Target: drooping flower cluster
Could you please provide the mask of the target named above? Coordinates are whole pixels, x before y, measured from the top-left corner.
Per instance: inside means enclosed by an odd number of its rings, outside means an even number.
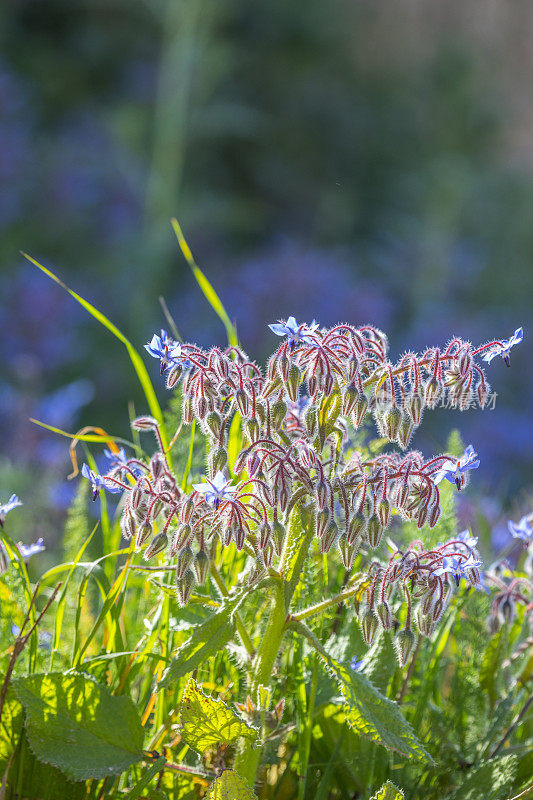
[[[389,361],[386,335],[371,326],[337,325],[330,329],[297,323],[293,317],[270,326],[282,340],[263,371],[238,347],[203,349],[191,344],[177,344],[163,330],[145,348],[159,360],[170,390],[181,382],[184,424],[197,420],[205,437],[209,468],[203,481],[194,483],[190,491],[182,490],[171,470],[155,418],[137,418],[134,428],[154,431],[159,448],[147,465],[139,459],[115,456],[110,473],[101,477],[84,466],[84,475],[91,480],[95,497],[102,488],[124,491],[123,532],[149,558],[166,548],[171,559],[175,558],[180,599],[185,604],[195,584],[204,582],[215,542],[246,549],[253,561],[250,580],[259,579],[281,554],[290,513],[297,505],[309,511],[323,553],[337,546],[348,570],[360,548],[378,548],[394,511],[420,526],[437,524],[441,511],[439,484],[444,478],[462,489],[470,471],[480,464],[471,445],[459,460],[447,454],[428,459],[406,447],[426,408],[433,408],[442,395],[462,409],[473,395],[483,407],[490,392],[483,370],[476,360],[497,347],[508,356],[509,342],[493,342],[474,350],[471,344],[455,337],[444,349],[432,347],[419,354],[407,353],[397,362]],[[430,566],[416,551],[409,551],[423,573],[430,569],[437,586],[444,586],[447,574],[477,574],[475,563],[466,564],[461,547],[458,554],[448,548],[428,555]],[[353,434],[372,413],[382,436],[402,449],[365,458],[353,448]],[[238,414],[244,441],[232,467],[233,481],[227,471],[230,428]]]
[[[463,579],[472,586],[485,591],[484,581],[480,569],[481,565],[476,548],[477,540],[466,531],[451,540],[426,551],[420,541],[411,542],[405,551],[396,550],[385,565],[374,561],[368,570],[369,584],[366,590],[364,608],[360,617],[361,630],[366,643],[371,644],[379,626],[388,631],[398,624],[391,609],[394,601],[405,602],[407,609],[404,627],[396,632],[394,641],[401,666],[405,664],[414,646],[416,639],[413,629],[413,616],[420,635],[430,637],[447,605],[453,588]]]

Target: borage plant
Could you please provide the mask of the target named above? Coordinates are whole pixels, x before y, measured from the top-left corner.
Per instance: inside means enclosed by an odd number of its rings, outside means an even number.
[[[64,536],[65,563],[52,567],[32,586],[25,561],[44,545],[17,546],[4,529],[0,582],[4,647],[0,763],[7,798],[200,800],[363,799],[400,800],[403,786],[410,800],[500,800],[524,789],[533,768],[527,715],[531,705],[531,518],[510,524],[510,532],[528,551],[522,572],[514,572],[504,558],[483,573],[477,537],[457,527],[453,498],[480,464],[474,449],[451,436],[448,453],[429,458],[406,448],[426,409],[444,403],[461,409],[490,404],[490,392],[483,366],[499,354],[505,361],[523,333],[476,348],[461,339],[390,361],[386,336],[373,326],[298,324],[293,317],[270,325],[277,346],[264,371],[247,357],[217,296],[195,264],[176,224],[181,246],[205,293],[227,328],[230,347],[205,350],[162,332],[146,346],[173,394],[168,415],[162,414],[142,359],[127,338],[87,301],[67,291],[125,345],[146,395],[150,414],[133,419],[133,442],[122,441],[98,428],[72,433],[73,443],[105,443],[109,469],[100,472],[90,450]],[[99,551],[85,512],[88,488],[101,502],[102,545]],[[0,524],[21,503],[15,495],[0,510]],[[145,452],[143,431],[156,437],[154,452]],[[118,502],[116,518],[110,518],[107,492]]]
[[[169,390],[181,386],[182,422],[176,436],[188,425],[200,426],[207,455],[207,470],[201,482],[180,481],[172,468],[155,418],[143,415],[132,422],[134,430],[153,432],[157,449],[148,461],[122,454],[103,477],[84,467],[95,497],[103,489],[123,492],[121,530],[147,560],[156,558],[174,572],[179,605],[200,601],[208,579],[223,604],[174,655],[157,687],[162,692],[224,647],[239,654],[246,674],[246,698],[238,707],[247,724],[244,729],[235,718],[236,731],[244,731],[232,768],[251,788],[255,783],[264,748],[283,719],[283,701],[278,688],[283,681],[278,668],[289,632],[294,631],[315,650],[336,680],[347,703],[346,719],[359,733],[407,756],[430,758],[395,705],[379,693],[358,669],[347,669],[327,652],[316,633],[322,614],[342,603],[354,603],[365,643],[371,646],[378,628],[393,632],[399,666],[407,665],[420,636],[431,637],[462,577],[475,588],[483,585],[476,540],[463,536],[426,547],[417,539],[400,548],[387,538],[389,554],[384,560],[377,555],[396,516],[430,528],[437,526],[442,510],[440,483],[445,479],[461,490],[479,462],[471,445],[458,458],[446,453],[428,459],[407,446],[425,411],[443,400],[462,410],[475,398],[481,408],[488,402],[489,388],[481,362],[500,352],[508,361],[510,343],[495,341],[477,348],[456,337],[444,348],[432,347],[419,354],[407,352],[396,364],[389,359],[387,337],[373,326],[298,324],[293,317],[269,326],[282,340],[263,371],[238,347],[204,349],[172,340],[164,330],[145,347],[158,360]],[[303,609],[306,580],[320,556],[336,557],[339,552],[344,568],[341,591]],[[373,415],[382,440],[377,452],[369,452],[360,433],[368,414]],[[192,727],[201,725],[196,706],[207,702],[192,683],[187,687],[185,706]],[[220,576],[228,559],[239,559],[240,575],[229,591]],[[268,597],[268,616],[251,620],[246,608],[257,603]],[[400,450],[384,450],[384,443],[398,443]]]

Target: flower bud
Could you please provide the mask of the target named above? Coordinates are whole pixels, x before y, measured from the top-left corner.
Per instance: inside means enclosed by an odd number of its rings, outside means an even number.
[[[153,417],[149,416],[142,416],[135,419],[131,422],[131,427],[137,430],[142,431],[153,430],[158,428],[158,423]]]
[[[216,439],[219,439],[221,431],[221,426],[222,422],[221,417],[219,413],[215,411],[211,411],[206,418],[206,424],[209,430]]]
[[[384,416],[384,425],[387,438],[392,441],[396,439],[402,419],[402,414],[400,410],[396,405],[392,405]]]
[[[271,537],[271,530],[270,526],[268,522],[264,522],[260,527],[260,531],[259,546],[261,550],[265,548],[270,541]]]
[[[347,541],[349,545],[354,545],[358,540],[362,539],[362,537],[366,528],[366,520],[364,516],[361,512],[357,512],[350,518],[347,535]]]
[[[271,419],[273,427],[277,430],[280,429],[286,416],[287,412],[287,404],[281,399],[279,399],[273,403],[271,407]]]
[[[196,555],[194,563],[194,569],[198,583],[199,585],[204,585],[206,580],[209,569],[209,558],[206,552],[202,548]]]
[[[151,521],[155,521],[161,512],[163,508],[163,502],[157,498],[152,504],[151,513]]]
[[[193,572],[189,568],[185,573],[178,581],[178,598],[180,606],[185,606],[189,600],[190,596],[195,585],[195,578]]]
[[[145,560],[148,560],[158,553],[165,549],[168,543],[168,536],[164,533],[160,533],[155,536],[144,552],[143,556]]]
[[[125,512],[121,519],[121,528],[124,538],[128,539],[128,540],[135,536],[135,524],[134,519],[132,515]]]
[[[243,417],[247,417],[249,410],[250,405],[248,396],[244,390],[239,388],[235,393],[235,397],[236,403],[240,413]]]
[[[264,564],[267,568],[271,566],[274,552],[273,547],[271,542],[261,551],[261,558]]]
[[[192,539],[192,534],[191,525],[185,524],[176,528],[171,539],[169,550],[169,556],[173,557],[185,547]]]
[[[152,457],[150,461],[150,470],[154,480],[158,480],[161,476],[165,469],[166,463],[164,457],[161,453],[155,453]]]
[[[167,389],[171,390],[176,386],[180,379],[183,371],[180,365],[177,364],[173,366],[168,370],[166,380],[166,385]]]
[[[439,519],[441,514],[441,510],[440,506],[436,503],[431,509],[428,520],[429,527],[432,528],[436,525]]]
[[[135,542],[135,546],[138,550],[142,545],[152,534],[152,526],[148,521],[144,521],[140,526],[137,532]]]
[[[279,358],[278,363],[278,367],[279,373],[283,382],[287,382],[291,365],[290,361],[285,352]]]
[[[316,434],[318,424],[317,413],[315,406],[310,406],[307,410],[305,416],[305,421],[309,437],[313,438]]]
[[[179,552],[178,556],[176,568],[176,574],[178,579],[181,579],[193,561],[194,555],[190,547],[186,546]]]
[[[182,507],[181,512],[181,518],[184,523],[189,523],[194,510],[194,501],[189,497]]]
[[[352,422],[355,429],[359,428],[365,416],[368,409],[368,401],[366,396],[361,392],[357,401],[354,409],[352,413]]]
[[[208,401],[204,395],[200,395],[196,402],[196,414],[199,420],[204,420],[207,414],[208,410]]]
[[[139,523],[144,521],[147,515],[148,511],[148,504],[144,498],[143,501],[139,504],[135,510],[134,514],[135,518]]]
[[[194,417],[194,410],[192,400],[190,397],[185,397],[183,405],[183,419],[185,424],[191,424]]]
[[[217,474],[216,473],[223,470],[226,465],[227,461],[227,452],[223,447],[219,447],[213,456],[212,465],[213,469],[213,473]]]
[[[390,630],[392,626],[393,620],[389,605],[385,600],[384,600],[376,605],[376,613],[382,625],[385,630]]]
[[[435,408],[436,405],[442,393],[442,385],[437,379],[432,377],[426,383],[424,387],[424,396],[425,404],[430,408]]]
[[[414,428],[414,424],[409,415],[407,414],[402,414],[402,419],[398,431],[397,438],[398,442],[402,449],[406,449],[412,436]]]
[[[251,443],[255,442],[259,437],[260,431],[260,427],[258,422],[255,418],[251,418],[246,421],[246,430],[248,438]]]
[[[329,396],[331,394],[334,384],[334,380],[332,374],[329,372],[327,372],[322,381],[323,387],[323,392],[325,396]]]
[[[487,402],[489,394],[489,386],[483,381],[478,384],[477,389],[477,395],[479,404],[482,409],[484,408]]]
[[[356,387],[352,384],[347,387],[344,391],[342,412],[344,416],[349,416],[352,412],[359,398],[359,392]]]
[[[325,481],[322,480],[317,483],[316,490],[317,503],[317,507],[321,510],[327,507],[330,496],[330,492],[328,486]]]
[[[300,370],[296,364],[292,364],[289,370],[288,375],[286,381],[287,391],[290,398],[295,402],[298,400],[300,381],[301,383],[301,374]]]
[[[337,539],[339,534],[339,530],[337,524],[332,518],[321,537],[321,553],[327,553],[331,548]]]
[[[378,621],[373,611],[367,608],[360,621],[361,629],[364,641],[367,646],[371,645],[378,627]]]
[[[331,517],[330,511],[326,508],[317,512],[316,517],[316,532],[317,536],[321,538],[325,531],[330,521]]]
[[[391,513],[390,504],[387,498],[382,498],[379,502],[377,508],[377,513],[382,526],[386,528],[389,522]]]
[[[406,401],[405,406],[408,414],[415,425],[419,425],[421,420],[423,408],[423,403],[420,394],[417,392],[411,395]]]
[[[421,504],[417,514],[417,526],[420,530],[424,525],[426,521],[428,514],[428,510],[427,505]]]
[[[345,567],[348,571],[352,568],[355,557],[359,549],[357,545],[352,545],[348,543],[346,537],[341,537],[338,542],[339,551],[340,551],[342,560]]]
[[[370,547],[375,548],[379,546],[384,530],[380,520],[376,514],[374,514],[368,519],[367,528],[367,536]]]
[[[404,667],[407,662],[416,642],[416,636],[410,628],[405,628],[398,631],[394,639],[394,643],[398,660],[400,667]]]

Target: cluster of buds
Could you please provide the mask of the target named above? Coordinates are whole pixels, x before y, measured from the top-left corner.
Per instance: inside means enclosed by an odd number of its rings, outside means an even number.
[[[387,563],[372,562],[368,571],[369,584],[366,589],[364,606],[359,611],[359,619],[364,640],[367,645],[371,644],[379,627],[388,631],[393,629],[395,633],[394,642],[399,663],[404,667],[416,643],[416,636],[413,630],[413,621],[422,636],[431,636],[449,601],[454,586],[458,586],[462,578],[470,585],[485,591],[483,577],[475,548],[476,541],[465,532],[455,538],[430,550],[424,550],[421,541],[413,541],[405,551],[396,550]],[[401,629],[392,609],[398,601],[406,606],[405,625]]]
[[[496,633],[503,624],[512,622],[516,617],[517,606],[522,605],[530,619],[530,623],[533,623],[533,582],[530,577],[522,576],[516,576],[506,563],[499,562],[493,566],[487,576],[487,580],[496,589],[487,623],[491,633]],[[525,563],[526,568],[530,568],[530,564]]]
[[[459,461],[446,454],[426,460],[419,451],[383,453],[365,461],[353,448],[353,432],[373,412],[381,433],[404,450],[426,407],[433,407],[442,391],[452,394],[461,408],[463,395],[477,391],[481,406],[488,389],[483,371],[475,360],[509,344],[497,341],[476,349],[456,338],[443,350],[432,348],[419,355],[408,353],[395,365],[387,359],[387,336],[372,326],[337,325],[330,329],[300,325],[292,318],[269,327],[284,340],[269,359],[265,373],[238,347],[202,349],[194,345],[175,342],[163,331],[146,346],[149,353],[158,359],[170,390],[181,382],[184,424],[197,420],[205,436],[208,459],[207,476],[188,491],[181,490],[170,468],[156,420],[146,416],[133,421],[134,428],[154,431],[159,448],[148,463],[121,454],[108,474],[100,477],[84,466],[84,475],[92,481],[94,497],[102,488],[125,493],[121,530],[150,558],[166,549],[169,558],[175,559],[180,602],[186,603],[194,586],[205,581],[216,542],[246,550],[253,560],[249,580],[258,580],[282,553],[289,516],[297,504],[311,519],[323,553],[337,546],[348,570],[360,549],[377,549],[395,512],[420,526],[437,524],[441,511],[438,483],[445,478],[462,489],[469,471],[480,464],[471,446]],[[234,480],[227,474],[230,429],[237,418],[242,431],[242,447],[233,466]]]

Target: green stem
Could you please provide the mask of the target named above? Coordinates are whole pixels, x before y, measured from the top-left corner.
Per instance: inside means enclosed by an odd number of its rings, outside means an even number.
[[[296,621],[302,621],[310,617],[321,613],[332,606],[337,605],[354,595],[362,587],[358,584],[346,589],[333,597],[316,604],[295,614],[291,615],[291,620]]]
[[[270,686],[274,667],[290,615],[289,612],[291,600],[299,580],[314,532],[312,525],[303,520],[300,508],[294,508],[290,526],[280,564],[280,578],[274,582],[269,619],[253,663],[247,692],[255,703],[257,696],[259,685]],[[250,785],[254,785],[261,757],[261,747],[254,749],[248,741],[237,755],[234,768]]]

